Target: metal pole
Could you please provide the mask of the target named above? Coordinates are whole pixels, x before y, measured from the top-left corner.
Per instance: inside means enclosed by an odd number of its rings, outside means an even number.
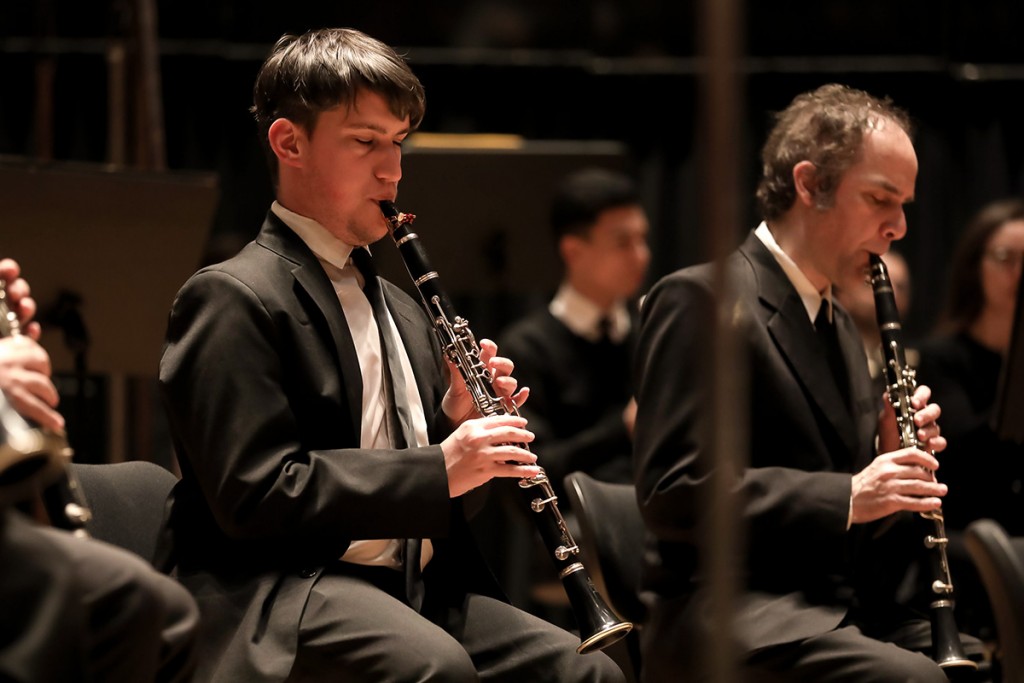
[[[714,263],[718,302],[712,349],[712,375],[711,402],[714,466],[709,533],[703,544],[706,575],[711,577],[710,592],[714,617],[710,642],[706,648],[714,682],[731,683],[738,680],[736,654],[732,645],[732,622],[739,585],[738,568],[742,566],[744,536],[733,487],[747,459],[748,417],[745,410],[736,410],[736,397],[747,396],[747,370],[742,364],[734,331],[731,325],[734,293],[724,267],[725,257],[735,246],[740,230],[739,170],[742,166],[740,138],[743,106],[740,55],[741,10],[738,0],[703,0],[699,27],[706,67],[701,74],[699,106],[703,145],[701,198],[705,247]]]
[[[57,54],[44,49],[38,49],[34,67],[35,83],[34,104],[35,114],[32,155],[36,160],[46,162],[54,160],[54,93],[57,65]],[[35,15],[36,39],[40,46],[55,35],[55,22],[52,2],[45,0],[37,5]]]
[[[138,95],[142,110],[139,122],[141,127],[139,139],[143,147],[139,151],[144,167],[153,170],[166,170],[166,157],[158,42],[157,37],[157,15],[154,0],[135,0],[135,20],[137,41],[139,73],[138,80],[140,91]]]

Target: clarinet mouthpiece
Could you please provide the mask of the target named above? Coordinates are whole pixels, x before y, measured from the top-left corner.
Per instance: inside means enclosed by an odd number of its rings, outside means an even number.
[[[411,224],[416,218],[415,214],[411,214],[398,211],[394,203],[388,200],[381,200],[379,203],[383,215],[391,226],[393,232],[403,225]]]

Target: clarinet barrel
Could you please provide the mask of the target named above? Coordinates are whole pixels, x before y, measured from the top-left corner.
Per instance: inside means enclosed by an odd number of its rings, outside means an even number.
[[[466,320],[456,314],[416,234],[409,229],[416,216],[398,212],[391,202],[381,202],[381,209],[391,228],[391,233],[440,340],[445,357],[457,367],[480,413],[485,416],[511,414],[519,414],[517,409],[498,398],[492,388],[490,372],[480,361],[480,349]],[[556,496],[542,468],[537,477],[519,480],[518,489],[534,520],[550,558],[554,563],[580,630],[581,643],[576,652],[584,654],[602,649],[621,639],[634,627],[632,623],[619,620],[597,591],[587,571],[578,558],[580,550],[559,510]],[[516,444],[527,450],[527,444]]]

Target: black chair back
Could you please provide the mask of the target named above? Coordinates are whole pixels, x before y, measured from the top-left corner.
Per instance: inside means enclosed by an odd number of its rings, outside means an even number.
[[[136,553],[151,563],[155,560],[158,542],[163,528],[166,503],[171,490],[177,481],[177,475],[158,464],[146,461],[128,461],[116,463],[93,464],[75,463],[72,467],[92,516],[85,529],[93,537]]]
[[[640,592],[645,529],[636,500],[634,487],[628,484],[602,482],[583,472],[576,471],[565,476],[564,483],[570,506],[577,516],[583,537],[581,541],[585,558],[592,560],[588,569],[612,609],[621,617],[639,626],[645,618],[646,609],[639,596]]]
[[[966,529],[965,542],[971,558],[975,564],[990,601],[995,621],[998,643],[997,657],[1002,681],[1011,682],[1024,681],[1024,537],[1010,537],[1000,524],[989,518],[973,521]]]

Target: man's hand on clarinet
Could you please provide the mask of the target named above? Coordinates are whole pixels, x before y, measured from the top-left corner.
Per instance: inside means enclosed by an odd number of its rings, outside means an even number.
[[[37,341],[42,330],[37,322],[31,322],[36,312],[36,304],[31,295],[31,291],[28,282],[20,277],[20,265],[11,258],[2,258],[0,262],[0,280],[4,280],[8,306],[18,317],[21,333]]]
[[[517,410],[529,397],[529,387],[523,387],[517,391],[518,381],[511,375],[515,364],[509,359],[497,355],[497,346],[492,340],[482,339],[479,344],[480,352],[480,361],[489,371],[492,378],[492,388],[496,396],[504,401],[507,406],[514,405]],[[442,402],[442,409],[455,426],[469,419],[482,417],[464,380],[455,366],[449,362],[450,385]]]
[[[932,392],[926,385],[916,387],[910,403],[914,410],[913,420],[916,429],[915,436],[921,448],[903,446],[894,409],[887,400],[879,421],[879,455],[862,471],[854,475],[852,486],[852,523],[867,523],[904,510],[920,513],[932,511],[941,508],[941,498],[947,494],[947,487],[936,480],[935,471],[940,465],[934,454],[946,448],[946,440],[941,435],[937,420],[941,413],[940,405],[928,403]]]
[[[534,440],[534,434],[527,430],[525,418],[508,414],[471,419],[464,422],[448,437],[441,444],[448,474],[450,497],[458,497],[496,477],[534,478],[541,470],[536,464],[536,455],[521,446]]]
[[[940,452],[946,448],[947,443],[945,438],[941,436],[938,421],[942,411],[938,403],[929,403],[931,391],[927,385],[917,385],[911,399],[911,405],[915,412],[913,418],[916,429],[916,438],[923,449],[935,453]],[[882,453],[902,448],[901,436],[894,409],[887,398],[879,420],[878,432],[879,438],[878,451]]]
[[[505,414],[482,416],[458,369],[449,363],[451,383],[442,403],[442,409],[458,427],[441,445],[448,473],[450,496],[456,497],[480,486],[495,477],[531,478],[539,474],[540,468],[536,464],[536,456],[523,446],[534,440],[534,434],[526,429],[526,419],[511,413],[511,407],[518,409],[528,397],[529,388],[518,389],[517,380],[511,375],[514,365],[510,359],[497,355],[497,346],[492,340],[482,339],[479,344],[480,361],[489,372],[492,379],[491,388],[495,396],[503,401],[507,409]]]

